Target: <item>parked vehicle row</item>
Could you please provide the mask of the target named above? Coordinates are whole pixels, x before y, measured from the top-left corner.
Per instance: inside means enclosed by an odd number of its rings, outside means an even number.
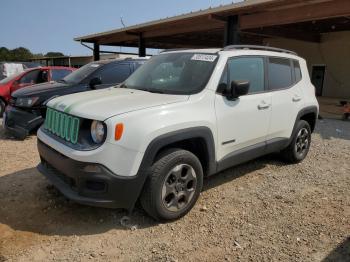
[[[45,176],[67,197],[79,203],[110,208],[124,208],[131,211],[138,200],[149,215],[158,220],[166,221],[180,218],[193,208],[201,192],[204,178],[241,163],[277,151],[290,163],[301,162],[308,153],[319,109],[305,60],[290,51],[256,46],[230,46],[222,49],[168,51],[153,57],[122,83],[119,87],[98,90],[58,97],[48,101],[45,121],[38,131],[38,149],[41,160],[38,169]],[[95,86],[99,78],[88,78]],[[79,74],[76,72],[64,79]]]
[[[109,87],[122,82],[141,65],[147,60],[144,59],[124,59],[120,60],[108,60],[90,63],[77,70],[70,74],[66,74],[62,68],[51,68],[51,76],[48,72],[49,80],[57,80],[48,82],[41,80],[41,84],[34,85],[30,87],[23,88],[13,93],[11,98],[7,97],[9,104],[6,109],[3,122],[6,130],[18,138],[23,139],[31,133],[36,131],[43,122],[46,114],[46,105],[49,100],[55,97],[70,94]],[[38,76],[47,69],[40,68]],[[16,80],[11,82],[7,85],[20,81]]]
[[[0,81],[0,118],[3,114],[6,106],[9,102],[12,94],[16,91],[25,87],[31,86],[36,84],[59,80],[66,76],[75,70],[74,68],[64,67],[39,67],[35,68],[31,68],[8,77]]]

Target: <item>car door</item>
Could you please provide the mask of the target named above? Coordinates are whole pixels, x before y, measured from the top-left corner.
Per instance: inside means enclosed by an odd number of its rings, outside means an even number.
[[[24,87],[36,84],[40,73],[40,69],[34,69],[36,70],[31,70],[27,72],[24,73],[22,77],[14,82],[11,87],[11,93],[15,91]]]
[[[267,140],[271,142],[276,142],[280,141],[283,145],[283,140],[286,140],[290,138],[297,115],[303,105],[303,92],[302,88],[303,84],[300,66],[298,61],[290,59],[284,58],[269,57],[267,62],[268,78],[268,89],[272,96],[272,108],[271,117]]]
[[[98,70],[94,75],[92,78],[98,78],[101,80],[102,84],[96,86],[95,88],[100,89],[112,86],[123,82],[130,76],[131,72],[131,68],[129,63],[112,63],[107,65],[106,65]]]
[[[250,82],[249,93],[234,100],[230,101],[223,95],[219,93],[216,94],[215,109],[216,110],[218,134],[218,149],[217,158],[219,161],[239,152],[245,152],[249,154],[250,149],[255,151],[255,153],[262,153],[268,130],[271,111],[271,94],[265,91],[266,82],[265,75],[265,58],[257,56],[245,56],[243,57],[233,57],[228,60],[221,82],[230,83],[233,81],[246,80]]]

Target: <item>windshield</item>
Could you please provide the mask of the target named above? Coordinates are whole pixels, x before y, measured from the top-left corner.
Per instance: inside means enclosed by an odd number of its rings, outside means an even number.
[[[151,92],[174,94],[192,94],[200,92],[204,88],[208,81],[215,66],[218,56],[214,54],[207,54],[189,53],[174,53],[162,54],[154,57],[142,66],[133,74],[127,79],[121,87],[143,90]]]
[[[24,73],[22,72],[17,73],[15,74],[5,78],[0,81],[0,84],[6,84],[13,80],[22,74]]]
[[[100,67],[102,66],[102,64],[94,62],[92,63],[90,63],[71,73],[65,77],[61,80],[57,81],[60,82],[60,81],[70,83],[77,84],[84,80],[85,78],[89,76],[96,70]]]

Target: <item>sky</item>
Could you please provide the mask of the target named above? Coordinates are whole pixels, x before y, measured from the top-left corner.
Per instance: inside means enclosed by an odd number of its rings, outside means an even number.
[[[190,12],[226,4],[232,3],[233,0],[134,0],[0,0],[0,23],[1,27],[0,42],[0,47],[4,46],[11,49],[21,46],[28,48],[33,53],[46,53],[52,51],[64,53],[66,55],[90,55],[91,51],[72,39],[75,37],[123,27],[121,25],[121,16],[125,25],[128,26]],[[131,49],[109,48],[101,47],[101,50],[128,51],[132,51]]]

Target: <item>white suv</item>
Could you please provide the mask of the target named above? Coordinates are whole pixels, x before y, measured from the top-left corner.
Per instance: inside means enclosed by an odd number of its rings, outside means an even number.
[[[38,148],[41,158],[39,169],[63,194],[77,202],[90,205],[131,210],[139,198],[144,209],[157,220],[173,220],[185,215],[194,205],[200,194],[204,178],[241,163],[274,152],[279,152],[288,161],[294,163],[302,161],[307,156],[318,113],[318,105],[305,61],[294,53],[286,50],[257,46],[230,46],[222,49],[168,51],[154,57],[142,66],[119,87],[59,97],[49,101],[46,122],[38,132]]]

